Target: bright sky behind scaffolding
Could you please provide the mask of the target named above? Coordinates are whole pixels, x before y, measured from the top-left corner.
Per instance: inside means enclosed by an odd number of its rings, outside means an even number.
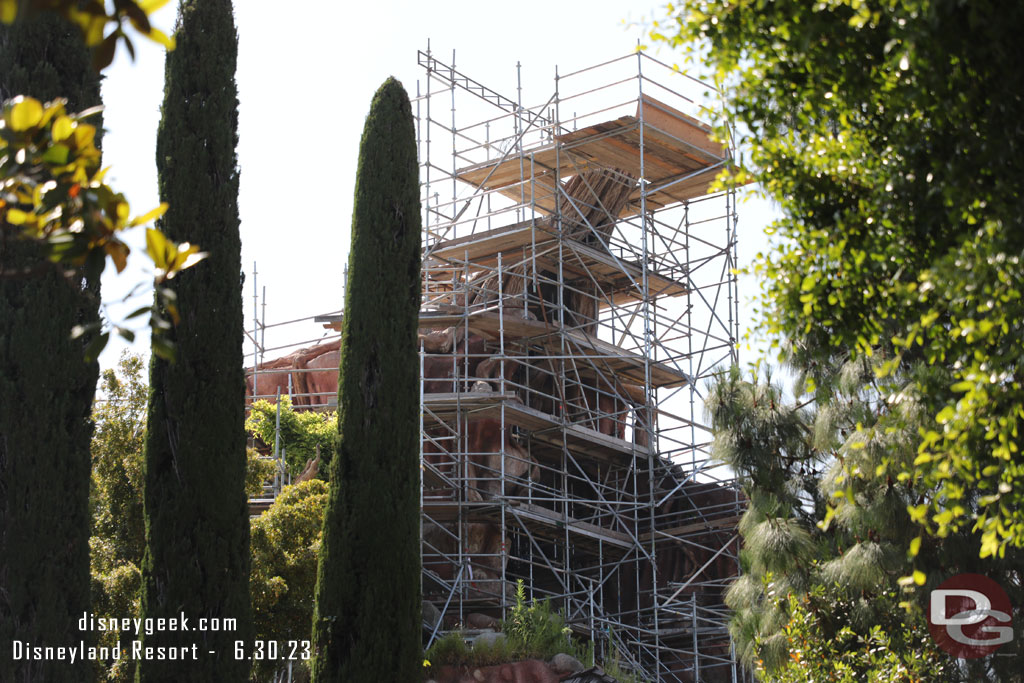
[[[356,159],[363,122],[375,89],[391,74],[400,80],[412,96],[425,73],[417,63],[417,52],[430,46],[435,57],[514,100],[520,61],[524,106],[541,104],[551,95],[556,66],[564,73],[630,53],[644,37],[643,22],[663,14],[657,3],[615,0],[528,1],[500,4],[441,0],[429,3],[395,0],[349,3],[302,0],[282,4],[265,0],[235,0],[235,15],[239,38],[237,79],[240,107],[238,158],[241,171],[240,205],[246,327],[252,329],[254,262],[260,291],[266,287],[266,324],[336,311],[341,307],[343,265],[347,260]],[[104,82],[105,125],[104,158],[113,186],[125,193],[136,214],[158,205],[154,149],[163,91],[163,49],[140,37],[134,64],[121,49]],[[759,199],[740,204],[739,258],[745,264],[766,245],[761,228],[771,219],[771,209]],[[138,268],[144,259],[136,257],[130,272],[104,279],[104,298],[112,302],[145,276]],[[309,339],[324,332],[312,322],[266,333],[267,347]],[[176,2],[154,14],[154,24],[170,33],[174,23]],[[753,294],[751,281],[741,282],[741,327],[751,321],[746,302]],[[103,367],[112,367],[125,344],[113,340],[101,358]],[[148,337],[141,335],[131,349],[139,354],[148,352]],[[679,57],[662,48],[651,53],[670,64]],[[115,321],[140,304],[111,308]],[[129,241],[141,251],[142,232]]]

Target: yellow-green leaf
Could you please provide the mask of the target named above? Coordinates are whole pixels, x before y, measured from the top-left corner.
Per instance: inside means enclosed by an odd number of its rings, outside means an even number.
[[[165,202],[143,215],[135,218],[129,223],[129,227],[150,223],[164,215],[170,205]]]
[[[43,114],[43,108],[41,103],[35,98],[21,96],[15,99],[15,103],[11,110],[10,117],[10,125],[13,131],[19,132],[27,130],[35,126],[41,121]]]
[[[96,130],[94,125],[80,123],[74,130],[74,135],[76,143],[79,149],[93,145]]]
[[[70,117],[63,115],[56,118],[52,127],[52,131],[51,135],[54,142],[60,142],[70,137],[73,131],[74,127],[73,123]]]
[[[21,225],[27,222],[30,214],[15,208],[8,208],[6,215],[6,221],[12,225]]]
[[[164,46],[167,50],[172,51],[175,49],[176,45],[175,39],[162,31],[152,26],[146,36],[150,39]]]
[[[109,241],[104,246],[105,251],[111,258],[114,263],[118,273],[122,272],[125,268],[127,264],[127,259],[130,249],[122,242]]]
[[[17,15],[18,7],[18,0],[0,0],[0,21],[6,24],[10,24],[13,23]]]
[[[171,0],[140,0],[137,4],[142,11],[149,15],[167,5]]]
[[[147,253],[153,261],[155,266],[162,270],[166,270],[168,265],[168,255],[167,251],[168,241],[161,231],[154,228],[148,228],[146,231]]]

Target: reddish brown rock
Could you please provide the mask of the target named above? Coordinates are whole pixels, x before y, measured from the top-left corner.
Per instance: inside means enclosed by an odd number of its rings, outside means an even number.
[[[438,671],[432,671],[431,680],[437,683],[559,683],[565,676],[559,676],[546,664],[539,660],[526,660],[520,662],[508,663],[485,667],[459,667],[449,666],[437,667]]]

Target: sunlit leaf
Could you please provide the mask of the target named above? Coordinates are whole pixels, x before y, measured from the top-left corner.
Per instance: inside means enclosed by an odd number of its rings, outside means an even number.
[[[29,129],[35,126],[41,121],[43,114],[43,108],[41,103],[35,98],[20,96],[14,99],[14,104],[10,111],[9,120],[9,124],[12,130],[16,132],[21,132]]]
[[[166,212],[168,208],[168,203],[161,203],[159,206],[143,215],[135,218],[128,224],[128,227],[132,227],[147,224],[156,220],[163,216]]]

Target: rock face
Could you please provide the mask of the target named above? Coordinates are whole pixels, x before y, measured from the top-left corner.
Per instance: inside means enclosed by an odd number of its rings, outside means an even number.
[[[554,656],[549,663],[549,666],[556,672],[560,674],[569,673],[577,673],[583,671],[585,667],[579,660],[565,653],[559,653]]]
[[[437,683],[558,683],[566,677],[555,672],[545,663],[539,660],[526,660],[524,661],[477,668],[445,666],[434,672],[430,681]]]
[[[285,395],[291,387],[293,406],[307,407],[326,404],[328,397],[335,397],[338,389],[338,370],[340,355],[340,341],[335,341],[296,350],[289,355],[259,364],[259,373],[255,380],[255,394],[273,402],[273,397],[278,390]],[[254,394],[254,380],[252,368],[246,368],[246,402],[251,404]]]

